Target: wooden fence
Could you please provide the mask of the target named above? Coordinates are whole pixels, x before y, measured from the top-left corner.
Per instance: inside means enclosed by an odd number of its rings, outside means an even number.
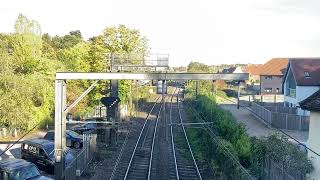
[[[252,112],[253,113],[259,117],[267,124],[277,128],[284,129],[293,130],[308,131],[309,129],[309,117],[307,116],[302,116],[294,114],[285,113],[273,111],[270,111],[274,108],[269,108],[269,109],[256,103],[252,102],[251,104],[251,108]]]

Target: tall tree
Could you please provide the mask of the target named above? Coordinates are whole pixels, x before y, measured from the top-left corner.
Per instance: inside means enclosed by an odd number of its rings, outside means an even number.
[[[98,37],[93,37],[89,39],[89,44],[88,61],[87,61],[90,65],[90,71],[93,72],[104,72],[108,70],[110,65],[111,64],[107,61],[106,54],[111,51],[106,48],[103,36],[96,36]]]
[[[49,59],[56,60],[57,60],[57,51],[54,47],[52,41],[52,37],[47,33],[46,33],[42,35],[42,56]]]
[[[18,18],[15,23],[15,32],[19,34],[34,34],[40,36],[41,34],[41,29],[40,25],[37,21],[33,20],[30,20],[25,16],[21,14],[19,14]]]
[[[41,34],[41,30],[40,26],[38,22],[34,20],[30,20],[26,17],[20,14],[15,24],[15,33],[9,37],[9,45],[12,50],[16,65],[16,72],[27,74],[25,73],[32,73],[37,67],[39,63],[42,52],[41,51],[42,45]]]
[[[74,47],[74,46],[83,41],[83,39],[80,30],[75,30],[77,31],[72,31],[65,35],[61,37],[60,36],[56,36],[52,38],[52,46],[56,49],[65,49]]]
[[[123,25],[119,25],[118,27],[114,26],[112,27],[108,27],[104,30],[103,35],[104,41],[108,50],[112,53],[116,53],[120,54],[122,53],[141,56],[141,55],[145,55],[148,51],[148,42],[146,38],[141,35],[139,31],[135,29],[131,29]]]

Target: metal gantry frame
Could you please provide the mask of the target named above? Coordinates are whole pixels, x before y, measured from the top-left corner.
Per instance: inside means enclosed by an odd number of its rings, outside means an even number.
[[[116,73],[108,72],[100,73],[70,72],[56,72],[55,89],[55,141],[54,139],[55,147],[55,180],[63,180],[65,176],[65,162],[66,138],[65,134],[66,128],[66,114],[82,100],[96,85],[98,80],[164,80],[162,81],[171,80],[228,80],[243,81],[248,79],[248,73],[229,74],[209,73]],[[67,107],[66,100],[66,92],[67,80],[97,80],[73,103]]]

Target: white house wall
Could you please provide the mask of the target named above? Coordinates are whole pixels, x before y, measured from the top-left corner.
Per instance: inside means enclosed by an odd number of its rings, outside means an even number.
[[[314,93],[319,90],[319,86],[297,86],[296,89],[297,87],[296,92],[297,96],[296,98],[298,102],[299,102],[305,99]]]
[[[316,152],[320,152],[320,138],[319,140],[320,133],[319,128],[320,130],[320,120],[319,122],[320,116],[320,112],[312,112],[310,117],[309,134],[308,147],[315,151]],[[311,171],[310,178],[311,179],[320,180],[320,157],[316,155],[310,151],[308,151],[308,156],[310,160],[311,160],[314,167],[314,169],[312,173]]]
[[[236,67],[235,71],[232,73],[243,73],[242,69],[240,67]]]
[[[296,98],[290,97],[291,96],[286,96],[284,97],[284,101],[292,104],[295,106],[299,106],[299,102],[300,102],[308,97],[320,89],[320,87],[318,86],[296,86]],[[303,110],[299,108],[298,107],[297,114],[300,115],[309,115],[310,113],[311,112]],[[286,94],[286,88],[284,88],[284,94]]]

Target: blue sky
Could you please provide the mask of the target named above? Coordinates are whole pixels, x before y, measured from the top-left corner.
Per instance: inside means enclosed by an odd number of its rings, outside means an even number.
[[[95,0],[85,1],[77,0],[41,0],[3,0],[0,7],[0,32],[12,32],[15,20],[20,12],[30,19],[37,20],[41,25],[43,32],[47,32],[52,35],[63,35],[72,30],[80,29],[85,38],[100,34],[106,26],[124,24],[130,27],[139,29],[149,40],[151,52],[170,53],[170,64],[174,66],[187,65],[191,60],[198,61],[208,64],[233,63],[263,63],[273,57],[320,57],[320,1],[314,0],[212,0],[205,1],[201,0]]]

